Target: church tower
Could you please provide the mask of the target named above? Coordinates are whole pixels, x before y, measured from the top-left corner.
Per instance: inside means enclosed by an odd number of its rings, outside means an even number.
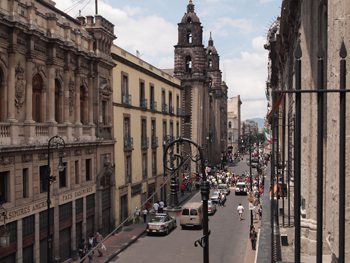
[[[209,131],[209,119],[208,115],[209,111],[208,107],[209,101],[209,89],[207,75],[207,57],[206,50],[203,44],[203,31],[200,20],[197,15],[192,0],[188,3],[187,10],[178,26],[178,42],[175,46],[175,65],[174,72],[175,76],[181,80],[181,84],[184,89],[183,94],[182,106],[185,116],[183,119],[182,128],[183,137],[191,139],[207,149],[206,153],[208,153]]]

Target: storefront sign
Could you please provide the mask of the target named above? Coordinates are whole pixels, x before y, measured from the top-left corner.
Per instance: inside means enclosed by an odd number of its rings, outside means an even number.
[[[78,190],[60,195],[59,199],[59,203],[60,205],[80,198],[88,195],[95,192],[95,185],[92,185]]]

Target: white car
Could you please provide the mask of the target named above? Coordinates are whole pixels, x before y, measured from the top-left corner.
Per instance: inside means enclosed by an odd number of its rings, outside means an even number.
[[[217,188],[219,190],[226,195],[229,195],[230,193],[230,189],[228,185],[226,184],[219,184]]]
[[[151,218],[147,225],[147,229],[146,230],[148,234],[157,233],[162,233],[168,235],[171,230],[177,227],[176,219],[172,217],[165,213],[158,213],[151,217]]]
[[[220,191],[221,190],[216,190],[211,194],[210,199],[214,204],[218,204],[219,202],[219,193],[221,192],[221,194],[225,195],[224,196],[223,201],[224,204],[226,200],[226,195]]]
[[[236,184],[235,193],[236,195],[240,194],[247,195],[248,191],[248,189],[245,182],[237,182]]]

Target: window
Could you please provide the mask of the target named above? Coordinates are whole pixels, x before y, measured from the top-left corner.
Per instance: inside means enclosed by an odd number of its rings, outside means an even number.
[[[142,156],[142,179],[145,180],[147,179],[147,153],[143,153]]]
[[[40,184],[40,193],[47,192],[48,181],[47,178],[48,170],[48,166],[46,165],[42,166],[39,167]]]
[[[55,106],[55,121],[59,123],[62,123],[63,121],[63,108],[62,104],[63,100],[63,96],[62,88],[60,83],[56,78],[55,81],[55,102],[54,100]]]
[[[176,138],[179,138],[180,130],[179,122],[176,122]]]
[[[77,160],[76,159],[74,168],[75,172],[75,184],[79,184],[80,180],[80,173],[79,160]]]
[[[32,112],[33,120],[36,122],[41,122],[43,118],[42,117],[42,108],[41,110],[42,99],[41,101],[43,86],[43,81],[40,75],[38,74],[37,74],[33,77],[32,84],[32,90],[33,88],[32,97]]]
[[[192,39],[193,41],[192,37],[192,33],[189,29],[187,32],[187,42],[188,44],[192,44]]]
[[[91,159],[86,159],[85,162],[85,169],[86,169],[85,173],[86,177],[86,181],[88,181],[92,180],[92,175],[91,173],[92,169],[91,165],[92,165]]]
[[[157,120],[153,119],[151,121],[151,132],[152,138],[155,138],[156,136],[156,121]]]
[[[29,197],[29,175],[28,168],[24,168],[22,171],[22,182],[23,188],[22,197],[25,198]]]
[[[104,125],[108,125],[108,118],[107,114],[108,110],[107,107],[108,109],[108,102],[106,100],[102,100],[102,124]]]
[[[210,58],[208,62],[208,67],[211,68],[212,68],[213,64],[212,60]]]
[[[76,214],[84,213],[83,212],[83,198],[79,198],[81,199],[77,199],[76,202]]]
[[[59,206],[59,221],[61,222],[65,220],[71,220],[72,216],[72,202],[70,202]]]
[[[141,119],[141,145],[143,149],[147,147],[147,124],[146,119],[142,118],[144,119]]]
[[[130,118],[128,117],[124,117],[124,137],[128,137],[129,138],[131,134],[130,129]]]
[[[63,171],[59,171],[59,186],[60,188],[67,187],[67,180],[66,169],[64,168]],[[66,167],[67,165],[67,163],[63,163],[64,167]]]
[[[167,110],[166,97],[165,90],[162,90],[161,98],[162,102],[162,112],[166,112]]]
[[[7,171],[5,172],[0,172],[0,203],[9,202],[9,195],[8,191],[10,188],[8,184],[9,182],[9,172]]]
[[[23,238],[27,237],[28,236],[34,235],[34,229],[35,223],[34,225],[35,219],[34,215],[33,214],[32,216],[30,216],[23,218],[22,223],[22,234]]]
[[[151,110],[155,110],[154,97],[154,85],[152,84],[150,84],[150,104]]]
[[[232,128],[232,122],[230,121],[228,125],[229,128]]]
[[[145,85],[143,80],[140,80],[139,86],[140,98],[140,107],[143,108],[147,108],[145,97]]]
[[[157,174],[157,153],[156,151],[152,151],[152,176],[156,176]]]
[[[185,71],[188,73],[191,73],[192,71],[192,58],[189,56],[187,56],[186,59],[186,67]]]
[[[167,132],[167,123],[164,119],[163,124],[163,139],[166,140]]]
[[[128,75],[124,73],[122,73],[122,102],[125,103],[126,103],[126,100],[128,100],[129,91],[128,86]]]
[[[172,138],[174,134],[173,131],[173,123],[171,120],[169,130],[169,134]]]
[[[133,182],[132,181],[132,160],[131,155],[126,155],[125,160],[125,184]]]
[[[88,123],[88,93],[86,87],[82,86],[80,88],[80,120],[82,124],[87,125]]]
[[[173,113],[173,109],[172,96],[172,92],[169,91],[169,112],[172,113]]]
[[[180,106],[180,102],[179,95],[176,95],[176,108],[178,114],[179,112]]]

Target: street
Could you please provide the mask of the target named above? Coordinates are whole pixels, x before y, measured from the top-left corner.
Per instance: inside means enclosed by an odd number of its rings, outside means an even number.
[[[243,262],[246,254],[246,249],[250,249],[248,245],[248,240],[250,220],[250,215],[246,196],[235,196],[234,188],[231,188],[231,194],[227,196],[226,207],[219,207],[215,215],[209,217],[209,228],[211,232],[209,239],[209,246],[210,262]],[[181,230],[179,223],[179,219],[177,219],[178,227],[167,236],[150,236],[144,235],[127,249],[116,257],[112,262],[131,262],[135,263],[140,262],[189,262],[202,262],[202,247],[194,247],[194,242],[202,236],[202,230]],[[244,161],[242,161],[236,166],[232,168],[235,173],[241,173],[249,168]],[[244,220],[240,222],[236,209],[240,202],[245,207]],[[200,201],[200,193],[198,193],[189,201]]]

